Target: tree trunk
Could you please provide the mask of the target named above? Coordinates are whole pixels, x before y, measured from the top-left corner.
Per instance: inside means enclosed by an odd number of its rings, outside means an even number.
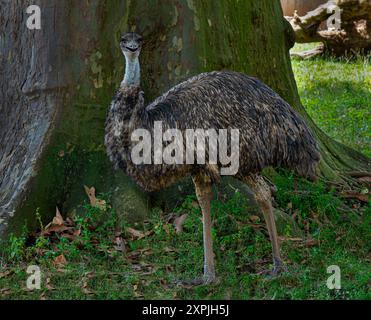
[[[105,1],[39,0],[31,3],[40,5],[42,13],[42,30],[30,30],[26,28],[26,8],[31,2],[19,0],[9,1],[0,0],[0,67],[1,77],[0,90],[1,136],[0,155],[0,226],[21,226],[26,218],[32,223],[37,207],[46,220],[54,214],[56,205],[66,214],[85,199],[83,185],[95,186],[99,192],[112,192],[116,208],[122,213],[143,217],[147,212],[151,198],[138,189],[121,173],[113,172],[106,156],[103,142],[105,114],[112,97],[123,76],[124,61],[118,46],[118,39],[124,31],[135,30],[144,36],[145,44],[142,55],[143,88],[149,101],[173,85],[193,75],[204,71],[228,69],[243,72],[260,78],[274,89],[306,118],[319,139],[323,156],[321,171],[328,180],[340,180],[346,171],[356,169],[369,171],[369,161],[360,154],[333,141],[317,128],[307,115],[300,102],[290,62],[289,51],[293,44],[292,29],[283,17],[279,1],[229,0],[218,1],[170,0]]]

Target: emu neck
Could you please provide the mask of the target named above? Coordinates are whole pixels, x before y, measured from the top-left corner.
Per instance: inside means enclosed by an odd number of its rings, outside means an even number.
[[[130,58],[126,57],[126,63],[125,76],[122,85],[129,86],[139,86],[140,84],[140,66],[139,59],[138,57],[134,58]]]

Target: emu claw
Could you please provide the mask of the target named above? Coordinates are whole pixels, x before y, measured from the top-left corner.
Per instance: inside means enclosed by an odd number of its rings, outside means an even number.
[[[281,274],[287,272],[288,272],[288,268],[284,265],[282,264],[278,265],[275,265],[273,269],[268,277],[268,278],[273,279],[277,277]]]
[[[270,270],[263,271],[258,274],[261,275],[266,275],[267,279],[270,280],[277,278],[280,274],[287,272],[288,272],[288,268],[284,265],[280,259],[274,258],[274,267],[272,271]]]
[[[282,263],[281,259],[275,258],[273,258],[273,262],[274,266],[272,271],[268,277],[269,279],[273,279],[278,277],[280,274],[288,271],[287,267]]]

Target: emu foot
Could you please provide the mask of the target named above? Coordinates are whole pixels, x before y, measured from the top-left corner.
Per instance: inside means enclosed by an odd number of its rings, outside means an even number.
[[[187,288],[189,288],[204,285],[208,285],[214,283],[215,283],[216,279],[215,274],[205,274],[202,278],[198,278],[191,280],[177,280],[176,283],[179,286]]]
[[[266,270],[259,273],[259,275],[264,275],[270,280],[278,277],[279,275],[288,271],[287,267],[284,265],[281,259],[274,257],[273,262],[274,262],[274,266],[273,270]]]
[[[272,279],[276,278],[277,277],[283,273],[284,273],[288,272],[288,268],[284,265],[283,264],[279,265],[275,265],[273,269],[268,277]]]

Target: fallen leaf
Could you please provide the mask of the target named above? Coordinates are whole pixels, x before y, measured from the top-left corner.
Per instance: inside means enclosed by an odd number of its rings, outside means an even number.
[[[252,215],[251,217],[250,215],[250,220],[254,223],[258,223],[260,221],[260,217],[256,216],[257,215]]]
[[[177,250],[175,248],[165,247],[164,251],[168,253],[177,252]]]
[[[63,266],[67,264],[67,261],[64,255],[65,254],[62,254],[60,255],[53,260],[53,265],[56,266]]]
[[[146,255],[144,256],[148,256],[152,254],[153,254],[152,250],[149,248],[145,249],[141,249],[133,251],[128,254],[127,253],[127,258],[131,260],[136,260],[141,256]]]
[[[90,187],[84,186],[85,191],[87,195],[89,198],[90,203],[92,207],[96,207],[102,210],[106,210],[107,208],[106,201],[99,199],[96,198],[96,191],[94,187],[88,188]]]
[[[175,228],[177,234],[183,232],[183,227],[184,223],[188,217],[188,214],[183,214],[182,216],[178,217],[175,219],[173,224]]]
[[[314,239],[309,239],[305,241],[305,246],[309,248],[316,246],[319,244],[319,241]]]
[[[153,265],[147,264],[134,264],[130,267],[132,267],[133,271],[134,272],[139,275],[142,276],[146,276],[154,274],[157,270]]]
[[[89,282],[85,281],[84,280],[82,290],[84,294],[89,295],[93,295],[94,293],[93,291],[89,289],[88,284],[88,283]]]
[[[51,279],[49,278],[46,279],[46,283],[45,287],[46,285],[47,290],[52,291],[56,290],[51,284]]]
[[[361,177],[363,178],[358,178],[358,181],[367,185],[371,186],[371,177]]]
[[[51,223],[48,224],[44,229],[44,233],[48,232],[48,231],[52,232],[54,231],[49,231],[53,228],[57,229],[60,228],[65,228],[64,224],[64,220],[57,206],[56,209],[56,214]]]
[[[13,273],[12,271],[7,271],[3,272],[0,272],[0,279],[7,277]]]
[[[40,236],[49,236],[53,233],[62,233],[66,231],[71,230],[71,228],[63,225],[59,226],[54,226],[50,224],[45,228],[45,230],[40,233]]]
[[[366,194],[359,193],[355,191],[348,191],[340,195],[344,198],[356,199],[362,202],[368,203],[369,201],[369,196],[370,195]]]
[[[174,271],[174,267],[171,265],[166,265],[165,268],[165,270],[169,273]]]
[[[60,226],[64,224],[64,220],[57,206],[56,208],[56,215],[53,219],[52,224],[58,226]]]
[[[56,210],[56,214],[51,223],[50,223],[37,235],[42,236],[49,236],[53,233],[57,233],[59,234],[64,233],[64,232],[73,230],[72,223],[67,223],[71,226],[67,226],[57,206]],[[71,220],[67,218],[67,222],[71,222]]]
[[[153,231],[149,231],[145,233],[144,232],[128,227],[130,228],[126,228],[126,231],[131,235],[138,240],[142,239],[154,233]]]
[[[11,293],[11,289],[9,288],[4,288],[0,289],[0,295],[4,296],[12,294]]]
[[[167,282],[166,280],[162,279],[160,279],[160,285],[164,290],[168,291],[170,288],[170,287]]]
[[[58,268],[56,271],[59,273],[68,273],[68,270],[62,268]]]
[[[81,235],[81,230],[74,230],[71,235],[71,233],[64,233],[60,236],[66,238],[72,241],[74,241],[77,237]],[[69,231],[71,230],[67,230],[65,231]]]

